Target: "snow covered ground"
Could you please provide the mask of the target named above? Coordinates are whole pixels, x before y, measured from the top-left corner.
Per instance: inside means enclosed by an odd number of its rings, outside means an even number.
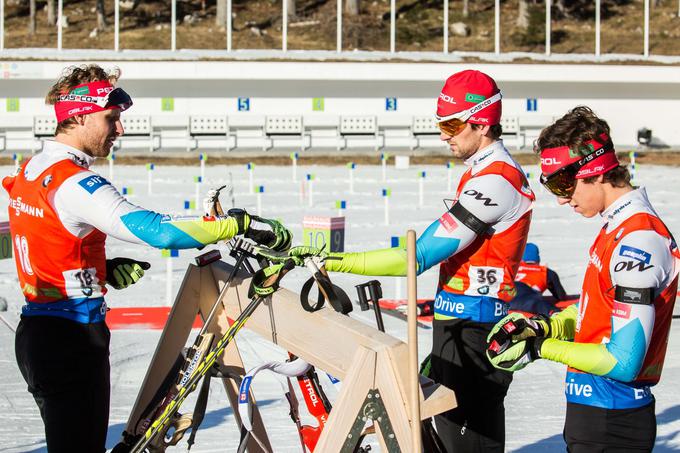
[[[266,186],[262,197],[263,215],[280,219],[293,230],[297,241],[302,242],[302,216],[307,215],[336,216],[335,200],[347,200],[345,247],[349,252],[389,246],[391,236],[403,235],[409,227],[419,233],[445,209],[442,199],[447,196],[447,169],[443,166],[424,166],[407,170],[388,169],[387,182],[382,182],[380,166],[358,166],[354,178],[355,193],[349,193],[348,170],[344,167],[298,167],[298,180],[308,173],[315,174],[313,208],[300,201],[300,182],[292,182],[291,167],[256,166],[253,183]],[[563,392],[564,366],[539,361],[516,375],[507,398],[507,450],[513,452],[556,452],[565,450],[561,435],[565,407]],[[538,186],[535,166],[528,166],[534,188],[538,194],[530,238],[540,246],[542,260],[558,272],[568,292],[577,294],[587,259],[587,251],[600,226],[600,219],[587,220],[560,206]],[[12,331],[0,322],[0,452],[46,452],[40,416],[15,364]],[[124,427],[160,332],[139,330],[113,331],[111,349],[112,381],[112,402],[107,448],[115,445]],[[113,179],[115,186],[132,189],[130,201],[161,212],[184,214],[184,200],[193,200],[195,192],[193,177],[199,175],[198,158],[196,168],[155,166],[152,196],[147,193],[147,170],[141,166],[116,166]],[[656,452],[680,451],[680,400],[676,388],[680,378],[680,320],[673,324],[663,379],[656,388],[658,427]],[[165,305],[166,263],[160,251],[108,239],[108,256],[126,256],[151,261],[152,267],[142,281],[128,290],[108,292],[107,302],[110,307]],[[277,452],[300,452],[299,441],[277,378],[262,372],[253,385],[265,421]],[[221,386],[213,385],[207,415],[192,452],[230,452],[236,449],[238,432]],[[680,180],[677,167],[639,166],[637,182],[648,188],[650,198],[672,232],[680,233]],[[245,165],[208,167],[202,193],[208,188],[233,181],[237,206],[256,211],[256,195],[248,193],[249,180]],[[239,334],[238,343],[248,368],[265,360],[284,359],[284,351],[247,330]],[[17,324],[22,299],[17,285],[13,260],[0,261],[0,295],[9,301],[9,311],[1,314],[12,323]],[[200,252],[187,250],[174,260],[173,285],[177,290],[187,264]],[[419,297],[433,296],[436,280],[436,269],[419,276]],[[354,285],[369,279],[361,276],[335,275],[333,280],[355,298]],[[390,334],[405,339],[406,326],[403,321],[387,317],[386,326]],[[389,226],[384,225],[382,188],[392,189]],[[298,291],[305,275],[297,271],[285,278],[283,286]],[[425,357],[431,345],[431,330],[420,329],[420,356]],[[397,278],[383,278],[385,297],[397,296]],[[419,206],[418,178],[421,170],[426,170],[424,206]],[[373,324],[372,312],[361,313],[357,308],[351,315]],[[338,393],[322,375],[322,383],[332,400]],[[457,164],[453,170],[454,185],[465,168]],[[8,196],[0,190],[0,205],[4,206]],[[108,177],[108,166],[102,165],[96,169]],[[10,174],[11,167],[0,167],[0,175]],[[182,451],[186,444],[182,443],[170,451]],[[7,220],[7,211],[1,210],[0,220]],[[223,195],[223,205],[230,206],[230,200]],[[405,282],[399,294],[405,295]]]

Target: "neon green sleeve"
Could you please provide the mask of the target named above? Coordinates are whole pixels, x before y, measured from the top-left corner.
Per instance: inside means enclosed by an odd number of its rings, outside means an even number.
[[[581,343],[575,343],[551,338],[549,338],[543,341],[540,352],[542,358],[561,363],[582,371],[592,374],[601,376],[607,374],[616,366],[617,362],[616,358],[608,351],[605,344]]]
[[[325,267],[327,271],[349,273],[362,275],[381,276],[405,276],[407,269],[407,259],[406,250],[402,248],[390,248],[371,251],[352,253],[340,253],[330,254],[330,259],[325,260]]]
[[[235,218],[229,217],[208,218],[196,216],[169,216],[146,210],[139,209],[124,215],[120,219],[129,232],[142,242],[157,248],[168,249],[177,249],[196,248],[222,240],[228,240],[238,234],[238,224]],[[126,237],[118,237],[125,240],[131,240]]]
[[[550,338],[554,338],[560,340],[572,340],[574,336],[578,312],[577,303],[568,307],[564,310],[550,317]]]

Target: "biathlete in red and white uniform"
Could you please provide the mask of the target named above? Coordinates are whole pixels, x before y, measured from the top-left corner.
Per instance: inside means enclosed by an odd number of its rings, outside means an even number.
[[[678,283],[678,248],[670,232],[649,202],[645,189],[632,187],[627,169],[619,165],[606,123],[586,107],[577,107],[541,133],[536,145],[541,156],[542,180],[546,188],[556,195],[560,204],[567,204],[586,218],[601,214],[604,224],[591,248],[579,303],[550,318],[535,319],[513,316],[500,321],[490,337],[489,356],[493,364],[501,369],[518,370],[534,359],[542,358],[568,364],[566,383],[567,410],[564,437],[571,453],[652,451],[656,433],[654,399],[651,389],[661,377]]]
[[[541,314],[550,315],[560,310],[555,303],[564,300],[567,296],[557,273],[540,262],[540,253],[537,245],[533,243],[527,243],[515,279],[516,296],[509,302],[509,309],[534,314]],[[545,291],[549,291],[555,300],[549,302],[542,295]]]
[[[426,367],[431,377],[455,391],[458,407],[436,418],[436,428],[448,452],[503,452],[505,433],[503,401],[512,378],[510,373],[494,369],[485,358],[486,337],[494,323],[507,314],[507,303],[514,295],[514,278],[527,239],[534,197],[521,168],[512,158],[500,140],[501,94],[494,80],[479,71],[466,70],[452,75],[446,82],[439,97],[436,116],[441,132],[441,139],[448,143],[454,156],[463,159],[468,168],[460,180],[450,208],[431,224],[417,239],[417,273],[440,264],[439,281],[434,303],[433,346],[430,363]],[[380,276],[405,276],[407,271],[407,254],[402,247],[354,253],[333,253],[325,263],[327,271]],[[309,247],[295,247],[289,253],[303,255],[310,252]]]
[[[50,452],[105,452],[109,404],[109,332],[105,323],[106,307],[104,300],[107,283],[117,289],[126,287],[140,279],[149,264],[126,258],[106,259],[105,242],[108,235],[133,243],[173,249],[196,248],[241,234],[283,250],[290,245],[291,234],[277,222],[261,219],[272,231],[252,229],[250,216],[242,210],[225,217],[172,217],[136,206],[127,201],[106,179],[89,169],[95,158],[107,156],[116,137],[123,134],[119,113],[132,105],[130,97],[120,88],[114,88],[107,73],[96,65],[70,68],[52,88],[46,100],[54,106],[58,123],[55,140],[46,142],[43,151],[23,164],[16,175],[4,178],[3,185],[9,195],[9,223],[19,282],[26,301],[16,335],[15,349],[19,367],[44,421],[47,446]]]

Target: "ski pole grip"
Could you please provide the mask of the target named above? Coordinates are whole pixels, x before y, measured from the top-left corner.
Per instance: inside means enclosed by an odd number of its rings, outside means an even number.
[[[361,284],[355,286],[357,292],[359,304],[361,311],[365,311],[369,310],[368,299],[367,301],[366,290],[367,289],[369,282]]]
[[[371,297],[371,301],[375,304],[379,304],[379,300],[383,297],[380,281],[376,280],[372,280],[367,283],[369,288],[369,292]]]

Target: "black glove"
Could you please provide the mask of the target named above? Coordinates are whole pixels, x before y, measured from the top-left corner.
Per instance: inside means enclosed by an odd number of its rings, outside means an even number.
[[[251,239],[257,243],[263,245],[276,251],[285,251],[290,248],[292,241],[292,233],[279,222],[275,220],[267,219],[256,216],[252,216],[252,220],[268,225],[272,231],[258,230],[251,227],[245,232],[245,237]]]
[[[129,258],[117,257],[117,258],[106,260],[106,274],[107,282],[115,289],[123,289],[135,283],[144,276],[144,271],[150,269],[150,263],[142,261],[137,261]]]
[[[486,352],[488,359],[495,368],[511,372],[520,370],[530,363],[541,358],[541,348],[546,337],[532,337],[517,342],[507,343],[502,347],[496,343],[490,345]]]
[[[251,221],[251,217],[244,209],[238,208],[233,208],[228,210],[227,215],[235,219],[237,223],[238,229],[237,234],[243,234],[247,233],[250,228]]]
[[[529,318],[520,313],[511,313],[499,321],[491,330],[487,338],[487,343],[495,349],[503,349],[508,347],[508,343],[521,341],[533,337],[548,337],[550,334],[550,319],[543,315],[539,315]]]

